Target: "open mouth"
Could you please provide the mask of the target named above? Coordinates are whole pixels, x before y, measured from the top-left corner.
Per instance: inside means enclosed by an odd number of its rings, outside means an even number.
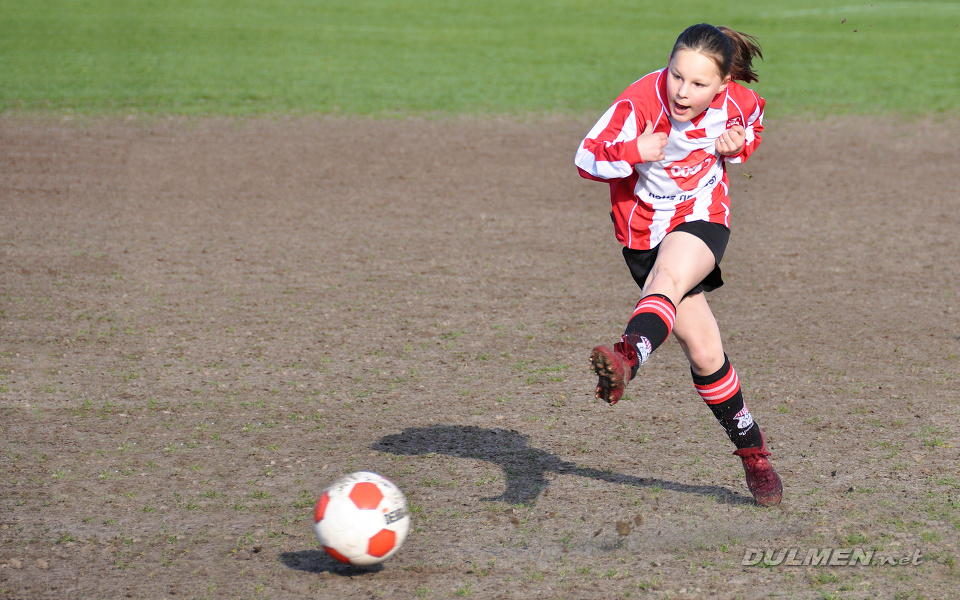
[[[674,103],[673,108],[674,106],[674,113],[678,115],[683,115],[690,107],[678,104],[679,103]]]

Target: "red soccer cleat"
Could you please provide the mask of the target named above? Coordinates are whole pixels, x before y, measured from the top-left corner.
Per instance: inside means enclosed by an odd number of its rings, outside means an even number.
[[[631,373],[638,364],[637,352],[629,344],[622,341],[614,345],[613,349],[606,346],[598,346],[593,349],[590,357],[591,367],[594,373],[598,375],[598,382],[596,390],[596,397],[614,405],[622,398],[626,386],[631,379]]]
[[[734,451],[735,455],[739,456],[742,460],[748,487],[757,503],[763,506],[774,506],[780,503],[782,496],[782,482],[770,462],[767,458],[770,454],[764,441],[761,447],[745,448]]]

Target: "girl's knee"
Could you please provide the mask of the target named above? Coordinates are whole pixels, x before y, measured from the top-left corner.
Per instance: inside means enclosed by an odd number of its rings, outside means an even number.
[[[655,268],[643,289],[643,295],[660,294],[669,297],[676,305],[681,300],[683,295],[686,291],[681,291],[681,284],[680,279],[677,274],[673,272],[668,268]]]
[[[705,346],[693,347],[689,346],[685,348],[687,357],[692,369],[697,375],[704,376],[713,374],[720,370],[724,363],[725,358],[722,348],[718,349],[704,345]]]

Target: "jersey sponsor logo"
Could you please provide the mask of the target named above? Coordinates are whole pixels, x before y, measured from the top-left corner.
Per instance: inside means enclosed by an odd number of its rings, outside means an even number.
[[[737,116],[727,120],[726,129],[729,129],[735,126],[743,126],[742,120],[740,116]]]
[[[697,149],[682,160],[669,163],[665,167],[667,173],[680,189],[687,191],[691,191],[697,188],[701,180],[710,170],[716,161],[716,156],[701,149]]]

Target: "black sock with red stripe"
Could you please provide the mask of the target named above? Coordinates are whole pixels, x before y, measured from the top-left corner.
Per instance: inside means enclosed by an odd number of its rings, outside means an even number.
[[[738,449],[760,447],[764,444],[760,429],[744,403],[738,377],[725,354],[725,360],[721,369],[712,375],[702,376],[692,373],[695,386],[702,399],[710,408],[728,436]]]
[[[660,346],[670,335],[676,318],[676,308],[669,298],[660,294],[651,294],[641,299],[626,327],[622,341],[637,349],[638,361],[631,374],[631,380],[640,366],[648,359],[650,354]]]

